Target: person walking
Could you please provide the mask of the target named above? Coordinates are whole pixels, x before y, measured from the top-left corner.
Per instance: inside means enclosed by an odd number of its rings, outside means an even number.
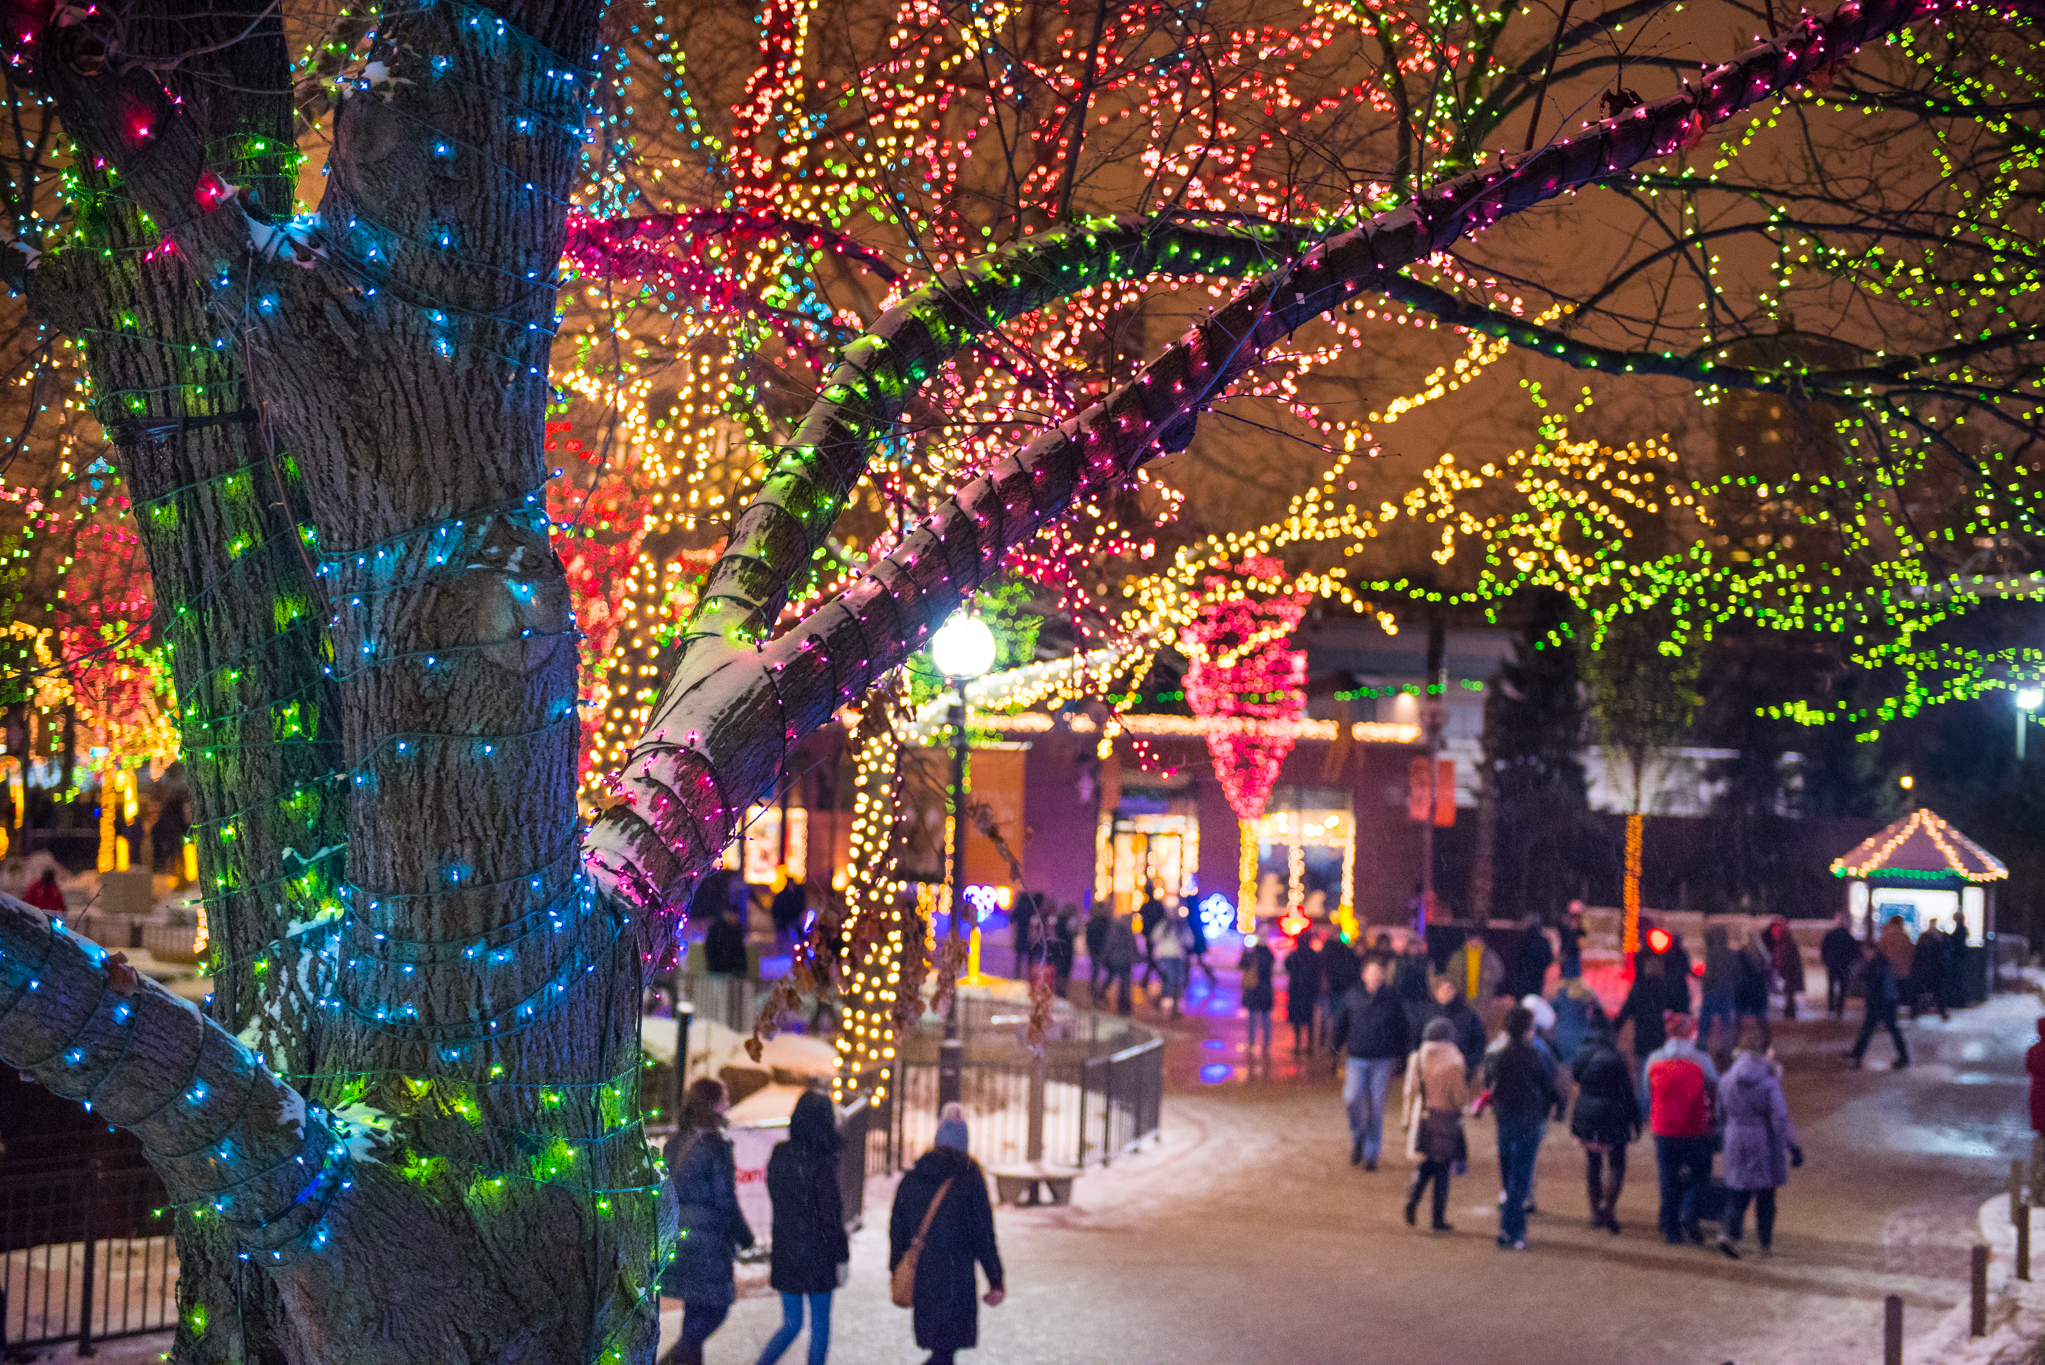
[[[1772,1256],[1778,1189],[1787,1183],[1789,1170],[1804,1163],[1800,1139],[1786,1103],[1778,1065],[1769,1057],[1755,1033],[1743,1033],[1740,1053],[1718,1086],[1718,1106],[1724,1119],[1724,1179],[1732,1201],[1717,1246],[1727,1256],[1738,1260],[1746,1211],[1750,1203],[1754,1206],[1757,1243],[1763,1256]]]
[[[1842,911],[1835,916],[1832,926],[1820,941],[1819,954],[1827,974],[1827,1009],[1835,1019],[1844,1017],[1849,978],[1859,955],[1860,946],[1848,926],[1850,916]]]
[[[1650,957],[1642,964],[1614,1022],[1615,1035],[1628,1024],[1632,1025],[1630,1050],[1638,1080],[1636,1088],[1644,1116],[1648,1100],[1646,1077],[1647,1058],[1667,1040],[1666,1021],[1669,1014],[1667,987],[1662,978],[1666,965],[1660,957]]]
[[[716,917],[706,930],[704,944],[704,966],[707,974],[724,977],[743,977],[750,972],[745,930],[727,899],[716,905]]]
[[[1308,931],[1299,935],[1284,964],[1288,982],[1287,1018],[1293,1034],[1292,1052],[1313,1051],[1315,1046],[1315,1021],[1321,995],[1321,954]]]
[[[1079,932],[1078,906],[1073,903],[1064,903],[1054,920],[1049,951],[1054,977],[1054,990],[1058,999],[1068,998],[1075,963],[1075,941]]]
[[[686,1092],[675,1136],[666,1145],[664,1158],[677,1201],[678,1237],[675,1256],[661,1275],[661,1294],[684,1302],[681,1339],[663,1359],[662,1365],[702,1365],[705,1340],[725,1321],[736,1298],[733,1261],[737,1251],[753,1246],[754,1236],[736,1201],[736,1171],[732,1143],[722,1134],[730,1099],[722,1082],[708,1077],[693,1082]]]
[[[1108,926],[1102,952],[1108,980],[1116,989],[1116,1008],[1118,1015],[1127,1016],[1132,1013],[1132,982],[1134,967],[1140,952],[1138,936],[1129,915],[1115,916]]]
[[[1909,1064],[1908,1049],[1897,1022],[1902,990],[1892,966],[1893,956],[1876,948],[1867,948],[1863,950],[1862,983],[1864,1002],[1864,1019],[1859,1035],[1847,1058],[1855,1068],[1859,1068],[1876,1028],[1885,1025],[1896,1049],[1892,1069],[1905,1069]]]
[[[1541,918],[1537,913],[1526,916],[1521,940],[1515,953],[1512,970],[1509,975],[1507,993],[1518,1000],[1530,995],[1544,998],[1546,974],[1554,959]]]
[[[932,1150],[921,1157],[898,1185],[890,1217],[890,1273],[915,1249],[912,1322],[916,1344],[931,1353],[924,1365],[952,1365],[957,1351],[977,1346],[976,1261],[989,1283],[982,1301],[993,1308],[1005,1298],[1005,1283],[984,1172],[967,1151],[969,1135],[962,1107],[954,1102],[943,1107]]]
[[[1877,947],[1888,958],[1892,974],[1899,987],[1910,979],[1914,963],[1914,946],[1901,916],[1891,916],[1879,933]]]
[[[1210,994],[1216,988],[1217,981],[1213,967],[1206,959],[1210,946],[1205,922],[1199,908],[1181,902],[1180,913],[1186,931],[1189,983],[1191,968],[1196,965],[1205,976]]]
[[[1466,1079],[1474,1077],[1482,1064],[1486,1049],[1486,1036],[1482,1019],[1466,1000],[1456,982],[1447,975],[1434,981],[1434,1004],[1427,1022],[1444,1019],[1452,1026],[1454,1040],[1464,1058]]]
[[[1180,929],[1168,910],[1161,910],[1162,919],[1152,944],[1151,958],[1162,984],[1159,1005],[1161,1012],[1169,1005],[1169,1017],[1179,1018],[1188,975],[1188,965]]]
[[[1778,915],[1773,918],[1764,936],[1775,975],[1783,993],[1783,1019],[1791,1022],[1797,1018],[1798,998],[1806,988],[1805,970],[1801,947],[1796,941],[1786,917]]]
[[[1914,945],[1912,967],[1905,993],[1911,1009],[1913,1021],[1921,1018],[1928,1008],[1937,1010],[1942,1020],[1950,1021],[1949,1010],[1944,998],[1943,986],[1946,969],[1946,937],[1934,921],[1927,924]]]
[[[1591,1228],[1603,1227],[1616,1236],[1620,1231],[1615,1211],[1625,1180],[1627,1146],[1640,1135],[1640,1109],[1631,1069],[1618,1049],[1609,1023],[1601,1014],[1592,1019],[1582,1047],[1571,1057],[1570,1069],[1578,1089],[1570,1118],[1570,1131],[1584,1149]]]
[[[801,1331],[807,1306],[809,1323],[808,1365],[824,1365],[828,1355],[833,1291],[843,1285],[850,1261],[839,1177],[840,1141],[831,1100],[817,1091],[806,1091],[797,1099],[789,1124],[789,1139],[775,1146],[767,1165],[766,1186],[773,1207],[769,1286],[780,1294],[784,1322],[764,1348],[757,1365],[775,1365]]]
[[[1698,1223],[1702,1193],[1708,1188],[1713,1164],[1712,1115],[1719,1074],[1709,1055],[1696,1046],[1692,1018],[1670,1011],[1665,1024],[1669,1040],[1649,1056],[1646,1071],[1649,1094],[1649,1127],[1654,1136],[1660,1184],[1659,1226],[1666,1242],[1680,1245],[1686,1240],[1702,1246],[1704,1239]]]
[[[778,941],[784,945],[792,944],[807,928],[808,904],[805,884],[801,880],[791,879],[771,898],[769,912]]]
[[[2029,1101],[2029,1117],[2034,1133],[2045,1134],[2045,1018],[2039,1018],[2038,1025],[2039,1041],[2033,1043],[2027,1050],[2025,1056],[2026,1071],[2030,1078]]]
[[[1375,1172],[1380,1154],[1385,1101],[1391,1077],[1408,1054],[1410,1038],[1405,1013],[1396,995],[1385,985],[1383,965],[1373,960],[1365,965],[1360,982],[1345,993],[1330,1022],[1331,1046],[1339,1054],[1346,1053],[1342,1099],[1348,1114],[1351,1136],[1351,1164]]]
[[[1497,953],[1485,943],[1480,933],[1471,932],[1449,958],[1443,974],[1456,983],[1466,1002],[1483,1017],[1504,978],[1504,966]]]
[[[1500,1248],[1526,1249],[1526,1199],[1544,1125],[1561,1103],[1547,1061],[1529,1040],[1535,1017],[1525,1005],[1515,1005],[1505,1014],[1504,1027],[1507,1043],[1487,1059],[1487,1075],[1496,1126],[1501,1175],[1505,1196],[1497,1241]]]
[[[1424,937],[1417,933],[1409,933],[1400,954],[1394,961],[1392,978],[1393,988],[1407,1011],[1410,1030],[1415,1038],[1420,1037],[1431,1012],[1432,963],[1427,951]]]
[[[1245,939],[1247,945],[1239,961],[1242,1002],[1248,1016],[1248,1036],[1245,1053],[1257,1050],[1261,1030],[1262,1054],[1268,1057],[1271,1048],[1272,1012],[1275,1001],[1274,979],[1275,955],[1261,935],[1254,932]]]
[[[1100,1006],[1102,986],[1110,980],[1105,961],[1105,947],[1110,928],[1109,912],[1106,903],[1096,903],[1092,907],[1084,932],[1090,962],[1090,1001],[1095,1008]]]
[[[1738,1031],[1726,1039],[1728,1050],[1752,1020],[1762,1039],[1764,1047],[1772,1045],[1772,1032],[1767,1013],[1769,989],[1773,969],[1770,954],[1762,944],[1760,935],[1749,931],[1738,952],[1742,969],[1733,995]]]
[[[1550,1045],[1558,1059],[1566,1064],[1574,1059],[1583,1046],[1594,1023],[1610,1027],[1601,1003],[1579,975],[1562,979],[1548,1003],[1556,1019],[1549,1036]]]
[[[1746,968],[1741,955],[1730,945],[1727,927],[1712,923],[1704,929],[1704,973],[1701,986],[1701,1001],[1698,1019],[1698,1045],[1709,1051],[1714,1037],[1720,1037],[1720,1048],[1729,1052],[1737,1037],[1736,995]]]
[[[1573,899],[1568,904],[1563,923],[1557,932],[1560,949],[1558,958],[1559,974],[1563,980],[1582,976],[1582,946],[1587,936],[1583,924],[1585,909],[1582,899]]]
[[[1166,918],[1166,910],[1153,885],[1147,883],[1145,887],[1145,899],[1138,908],[1137,921],[1133,926],[1141,940],[1143,971],[1140,987],[1146,994],[1158,973],[1158,965],[1155,955],[1157,938]]]
[[[28,905],[52,915],[63,915],[66,910],[64,894],[58,884],[56,869],[47,867],[39,878],[28,887],[22,898]]]
[[[1422,1194],[1432,1186],[1431,1230],[1442,1233],[1455,1230],[1445,1219],[1451,1171],[1457,1161],[1466,1159],[1467,1149],[1461,1121],[1462,1110],[1469,1100],[1464,1058],[1454,1039],[1454,1027],[1444,1018],[1427,1023],[1420,1048],[1409,1060],[1405,1080],[1406,1103],[1418,1109],[1415,1147],[1420,1159],[1403,1211],[1406,1223],[1414,1227]]]

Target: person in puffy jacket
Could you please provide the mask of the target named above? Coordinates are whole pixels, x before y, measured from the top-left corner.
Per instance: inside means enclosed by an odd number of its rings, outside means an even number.
[[[737,1204],[735,1159],[731,1142],[722,1134],[729,1102],[723,1083],[704,1077],[691,1084],[683,1102],[677,1134],[667,1142],[664,1157],[678,1203],[679,1236],[674,1257],[661,1276],[661,1294],[681,1299],[685,1308],[681,1339],[663,1360],[662,1365],[702,1365],[705,1340],[723,1323],[736,1299],[733,1260],[737,1250],[752,1247],[754,1236]]]
[[[1510,1008],[1504,1018],[1506,1046],[1488,1056],[1486,1065],[1496,1123],[1501,1176],[1506,1196],[1501,1212],[1499,1247],[1525,1250],[1527,1195],[1547,1118],[1559,1108],[1560,1097],[1555,1085],[1552,1059],[1530,1042],[1535,1016],[1525,1005]]]
[[[1321,1001],[1321,979],[1322,955],[1310,932],[1300,933],[1284,965],[1287,981],[1287,1019],[1292,1031],[1294,1053],[1313,1052],[1315,1044],[1316,1017]],[[1245,985],[1246,1006],[1248,986]]]
[[[1460,1114],[1469,1099],[1463,1055],[1454,1039],[1454,1026],[1443,1018],[1427,1023],[1419,1050],[1409,1059],[1405,1084],[1407,1104],[1416,1110],[1417,1131],[1415,1145],[1420,1161],[1403,1210],[1408,1226],[1415,1226],[1420,1199],[1431,1184],[1433,1190],[1431,1229],[1437,1232],[1454,1231],[1445,1218],[1451,1169],[1466,1152]]]
[[[1720,1251],[1737,1260],[1746,1210],[1753,1203],[1758,1246],[1764,1256],[1771,1256],[1777,1208],[1776,1191],[1787,1183],[1789,1168],[1803,1164],[1800,1140],[1781,1085],[1779,1068],[1750,1034],[1743,1038],[1742,1050],[1718,1085],[1718,1104],[1724,1119],[1724,1174],[1732,1202],[1719,1243]]]
[[[1338,1055],[1346,1054],[1342,1096],[1351,1129],[1351,1163],[1375,1172],[1381,1147],[1384,1107],[1390,1079],[1408,1054],[1411,1037],[1403,1004],[1386,983],[1384,966],[1375,959],[1365,964],[1360,983],[1346,991],[1330,1022],[1331,1044]]]
[[[1719,1076],[1710,1056],[1696,1045],[1691,1017],[1670,1011],[1665,1022],[1669,1040],[1647,1058],[1646,1073],[1649,1092],[1649,1127],[1654,1135],[1660,1182],[1660,1229],[1668,1244],[1705,1241],[1698,1225],[1701,1195],[1709,1186],[1713,1162],[1712,1112]]]
[[[1601,1003],[1579,976],[1562,979],[1548,1002],[1554,1014],[1555,1022],[1549,1032],[1549,1042],[1557,1057],[1566,1064],[1575,1058],[1588,1038],[1594,1023],[1610,1027]]]
[[[977,1346],[976,1261],[990,1284],[982,1300],[992,1308],[1005,1299],[1003,1268],[996,1243],[992,1209],[982,1168],[967,1153],[968,1131],[960,1104],[945,1105],[931,1151],[924,1154],[898,1184],[890,1218],[890,1271],[903,1260],[929,1213],[928,1232],[916,1265],[912,1322],[916,1344],[932,1353],[925,1365],[952,1365],[957,1351]],[[929,1214],[933,1201],[938,1201],[936,1214]]]
[[[1631,1068],[1616,1046],[1608,1021],[1598,1015],[1588,1029],[1583,1045],[1569,1063],[1578,1089],[1570,1120],[1570,1131],[1584,1149],[1591,1226],[1619,1234],[1615,1211],[1625,1180],[1627,1147],[1640,1134],[1640,1110]]]
[[[1698,1019],[1698,1044],[1709,1052],[1714,1037],[1723,1031],[1718,1044],[1721,1051],[1729,1051],[1737,1037],[1735,998],[1746,970],[1741,954],[1732,946],[1725,926],[1713,923],[1704,929],[1704,973],[1701,984],[1701,1001]]]
[[[790,1119],[788,1140],[776,1146],[769,1159],[765,1181],[773,1210],[769,1285],[780,1294],[784,1322],[759,1356],[759,1365],[774,1365],[801,1331],[807,1305],[810,1327],[808,1365],[824,1365],[829,1347],[832,1296],[850,1259],[839,1176],[841,1143],[832,1104],[826,1096],[812,1090],[799,1096]]]

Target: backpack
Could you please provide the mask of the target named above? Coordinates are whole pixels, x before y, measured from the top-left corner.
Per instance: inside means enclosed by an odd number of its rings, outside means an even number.
[[[1651,1130],[1660,1137],[1696,1137],[1708,1135],[1712,1126],[1708,1086],[1702,1067],[1690,1058],[1668,1058],[1651,1064],[1649,1072]]]

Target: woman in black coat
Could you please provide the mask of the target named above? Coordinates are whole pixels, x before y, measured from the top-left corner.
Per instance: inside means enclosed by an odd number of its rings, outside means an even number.
[[[947,1105],[932,1150],[919,1159],[898,1185],[890,1221],[890,1271],[900,1263],[921,1228],[932,1201],[944,1190],[916,1264],[912,1325],[917,1345],[932,1352],[926,1365],[952,1365],[956,1351],[977,1346],[976,1260],[985,1271],[990,1286],[984,1300],[992,1307],[1005,1297],[1003,1271],[996,1244],[992,1210],[982,1169],[967,1153],[967,1131],[959,1105]]]
[[[828,1355],[832,1295],[850,1258],[839,1179],[840,1143],[831,1102],[819,1092],[807,1092],[799,1097],[790,1120],[789,1139],[775,1147],[768,1162],[766,1182],[773,1209],[769,1284],[781,1295],[784,1322],[759,1356],[759,1365],[774,1365],[801,1331],[806,1300],[810,1317],[809,1365],[823,1365]]]
[[[1314,1051],[1316,1010],[1322,993],[1322,955],[1309,936],[1302,933],[1286,961],[1287,987],[1287,1019],[1292,1028],[1294,1053]]]
[[[668,1143],[664,1155],[678,1202],[679,1237],[674,1258],[661,1275],[661,1294],[682,1299],[685,1309],[681,1340],[665,1359],[662,1365],[702,1365],[704,1341],[722,1324],[736,1298],[733,1260],[737,1250],[753,1246],[754,1236],[737,1204],[735,1161],[731,1142],[721,1134],[729,1101],[722,1082],[705,1077],[690,1085],[682,1107],[678,1132]]]
[[[1616,1235],[1620,1229],[1614,1210],[1624,1182],[1627,1147],[1640,1133],[1640,1112],[1631,1068],[1617,1048],[1609,1025],[1600,1013],[1592,1016],[1585,1042],[1569,1066],[1578,1090],[1571,1118],[1571,1132],[1585,1149],[1587,1187],[1593,1228],[1603,1227]],[[1605,1168],[1609,1167],[1609,1184],[1605,1178]]]

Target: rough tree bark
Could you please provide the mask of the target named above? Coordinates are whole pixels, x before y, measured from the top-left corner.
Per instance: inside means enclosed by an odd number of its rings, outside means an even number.
[[[906,394],[976,332],[1088,282],[1202,253],[1205,273],[1248,272],[1271,255],[1257,235],[1184,225],[1090,225],[940,279],[853,344],[798,437],[736,526],[614,809],[578,840],[573,621],[541,508],[548,343],[597,29],[594,0],[437,3],[383,13],[348,77],[318,216],[283,222],[291,88],[273,17],[247,0],[226,9],[149,5],[9,9],[9,57],[54,96],[105,213],[35,259],[26,283],[47,322],[80,337],[137,495],[177,668],[222,947],[213,1019],[202,1019],[16,901],[0,905],[0,1056],[140,1134],[178,1201],[191,1282],[177,1359],[409,1364],[650,1360],[657,1327],[649,1300],[662,1237],[654,1170],[638,1130],[636,1023],[642,966],[671,949],[674,912],[798,739],[895,667],[1001,558],[1086,491],[1112,488],[1159,451],[1183,447],[1200,412],[1287,333],[1500,218],[1698,140],[1710,125],[1833,66],[1936,5],[1880,0],[1812,18],[1686,88],[1518,161],[1450,180],[1267,271],[1124,386],[966,486],[851,589],[774,639],[771,628]]]

